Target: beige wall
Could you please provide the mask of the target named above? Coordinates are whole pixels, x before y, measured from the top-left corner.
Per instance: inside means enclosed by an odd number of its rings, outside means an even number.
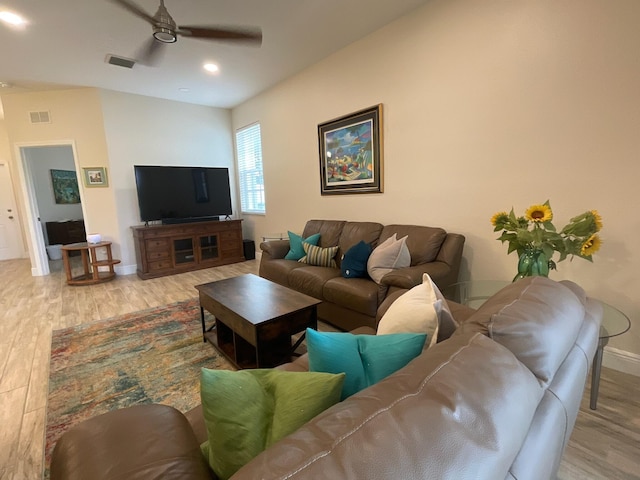
[[[230,168],[231,182],[235,186],[235,174],[230,114],[229,110],[208,107],[90,88],[57,91],[3,95],[6,130],[12,156],[15,157],[14,144],[44,144],[70,140],[75,143],[78,167],[108,167],[109,188],[86,188],[82,183],[80,170],[79,177],[84,215],[87,232],[99,232],[105,239],[113,241],[113,255],[123,261],[116,268],[119,274],[135,273],[136,262],[130,226],[141,224],[139,220],[133,164],[221,166]],[[32,125],[29,121],[28,111],[50,111],[52,123]],[[17,195],[24,213],[23,196],[15,177]],[[12,172],[16,173],[16,159],[12,158]],[[234,213],[236,192],[234,187],[232,193]]]
[[[230,171],[230,181],[235,187],[235,177],[230,110],[221,109],[102,90],[101,94],[105,129],[111,166],[111,179],[115,195],[118,229],[122,245],[121,261],[127,273],[134,273],[136,262],[131,226],[140,224],[133,165],[179,165],[227,167]],[[234,213],[236,193],[233,188],[232,195]]]
[[[437,0],[354,44],[232,111],[234,129],[256,121],[261,122],[265,173],[267,215],[245,217],[245,225],[257,241],[266,233],[301,229],[309,217],[425,224],[466,235],[464,278],[513,278],[517,261],[496,238],[489,220],[493,213],[513,207],[521,214],[531,204],[550,200],[557,225],[563,226],[571,217],[591,208],[599,210],[604,220],[603,247],[592,264],[581,259],[562,262],[552,278],[571,279],[584,286],[590,294],[617,306],[633,318],[632,331],[610,343],[619,353],[640,361],[639,252],[640,224],[634,211],[639,205],[636,183],[640,175],[640,56],[636,53],[640,38],[640,2],[633,0],[583,0],[567,1]],[[384,104],[384,194],[320,196],[317,124],[378,103]]]
[[[18,172],[15,145],[37,145],[56,144],[62,141],[70,141],[75,145],[76,163],[78,167],[109,167],[99,91],[95,89],[87,88],[45,92],[25,93],[3,95],[2,99],[5,115],[7,132],[11,148],[13,172]],[[114,240],[114,253],[119,253],[119,242],[116,210],[112,185],[108,188],[86,188],[80,180],[82,203],[87,231],[100,231],[104,239]],[[31,124],[28,111],[50,111],[51,123]],[[23,213],[25,209],[23,194],[17,194]],[[30,254],[33,258],[34,252],[30,239],[27,235]],[[21,219],[25,222],[24,212]],[[79,179],[83,175],[79,170]]]

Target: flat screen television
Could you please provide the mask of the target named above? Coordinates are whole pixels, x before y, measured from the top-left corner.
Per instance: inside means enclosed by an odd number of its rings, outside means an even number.
[[[232,212],[232,208],[228,168],[216,167],[155,166],[135,165],[134,169],[141,222],[160,221],[166,224],[208,220],[218,220],[220,216],[229,216]]]

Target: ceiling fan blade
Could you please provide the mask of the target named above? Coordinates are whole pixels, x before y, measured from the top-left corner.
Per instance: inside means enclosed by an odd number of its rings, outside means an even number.
[[[155,21],[153,17],[147,13],[135,4],[129,0],[109,0],[119,5],[135,15],[145,20],[151,24],[155,26]]]
[[[164,43],[157,40],[153,37],[150,37],[148,41],[140,48],[139,53],[136,57],[139,63],[148,66],[156,66],[164,50]]]
[[[217,27],[195,26],[178,26],[177,33],[184,36],[195,38],[228,41],[242,41],[254,44],[261,45],[262,41],[262,32],[260,28],[254,27]]]

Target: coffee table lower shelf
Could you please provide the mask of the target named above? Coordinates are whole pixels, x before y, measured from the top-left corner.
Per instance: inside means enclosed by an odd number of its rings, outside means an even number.
[[[238,369],[261,368],[270,368],[291,361],[292,357],[298,355],[295,351],[304,337],[292,346],[290,336],[282,336],[267,342],[260,342],[260,349],[250,343],[220,321],[216,320],[215,326],[204,333],[205,340],[211,344],[220,352]]]

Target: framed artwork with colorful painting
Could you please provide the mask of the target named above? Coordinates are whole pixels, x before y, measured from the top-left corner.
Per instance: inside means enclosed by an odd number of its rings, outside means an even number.
[[[71,170],[50,169],[55,204],[76,204],[80,203],[80,199],[79,190],[76,172]]]
[[[321,189],[321,195],[364,193],[383,193],[382,124],[382,103],[374,106],[318,125]]]

